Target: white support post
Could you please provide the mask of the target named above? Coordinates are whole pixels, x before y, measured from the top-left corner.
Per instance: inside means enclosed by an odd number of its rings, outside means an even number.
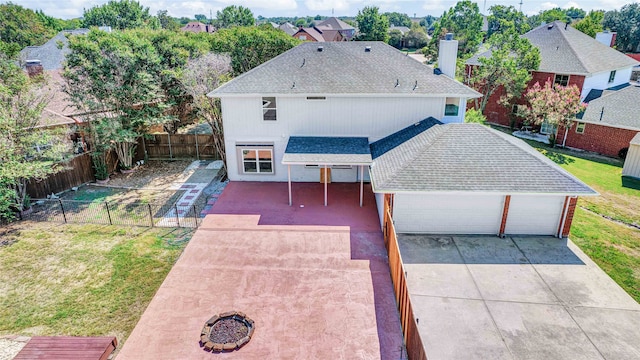
[[[360,207],[364,206],[363,205],[363,165],[361,165],[360,168]]]
[[[328,186],[327,185],[328,181],[327,177],[328,177],[327,169],[327,165],[325,163],[324,170],[324,205],[326,208],[327,204],[327,190]]]
[[[292,206],[292,192],[291,177],[291,173],[290,166],[292,165],[288,165],[288,185],[289,201],[289,205]]]

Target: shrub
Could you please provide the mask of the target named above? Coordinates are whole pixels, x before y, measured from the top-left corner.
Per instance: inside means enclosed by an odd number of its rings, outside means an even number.
[[[476,123],[484,125],[486,125],[486,118],[482,113],[480,110],[474,109],[470,109],[466,111],[466,112],[464,120],[465,123]]]

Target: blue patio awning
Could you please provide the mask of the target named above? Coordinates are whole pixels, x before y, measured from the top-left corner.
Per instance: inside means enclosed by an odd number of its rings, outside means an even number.
[[[314,165],[370,165],[372,161],[368,138],[364,137],[320,137],[290,136],[282,161],[283,165],[301,165],[305,164]]]

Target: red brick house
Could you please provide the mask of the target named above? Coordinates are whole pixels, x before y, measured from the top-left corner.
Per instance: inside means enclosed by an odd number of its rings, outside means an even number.
[[[333,30],[321,29],[317,27],[312,27],[308,28],[301,28],[292,36],[304,41],[319,42],[334,42],[345,41],[346,39],[344,38],[339,30]]]
[[[532,72],[532,79],[529,84],[530,87],[536,83],[544,84],[547,80],[562,85],[575,85],[581,90],[581,99],[586,102],[590,101],[607,89],[614,90],[629,83],[633,67],[639,63],[629,57],[560,21],[556,21],[538,27],[523,35],[540,50],[541,62],[538,70]],[[628,129],[622,129],[620,134],[607,135],[613,130],[609,125],[607,133],[594,131],[596,128],[590,126],[591,130],[578,134],[568,135],[566,146],[574,147],[616,156],[621,147],[610,144],[594,145],[610,135],[617,139],[625,139],[628,147]],[[513,110],[506,108],[497,102],[503,92],[499,89],[490,98],[485,109],[484,113],[490,123],[504,126],[521,127],[523,119],[514,119]],[[466,62],[466,70],[468,75],[475,66],[480,66],[479,58],[491,55],[490,50],[477,54]],[[544,124],[539,129],[541,134],[547,134],[556,130]],[[558,133],[558,143],[562,144],[564,133],[562,129]],[[616,121],[612,119],[610,125],[614,125]],[[575,133],[576,125],[571,127]]]

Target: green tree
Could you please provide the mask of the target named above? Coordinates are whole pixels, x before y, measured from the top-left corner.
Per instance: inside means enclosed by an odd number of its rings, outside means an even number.
[[[389,27],[389,21],[387,17],[380,14],[379,12],[379,8],[374,6],[367,6],[357,13],[356,19],[360,33],[355,40],[366,41],[382,41],[387,42],[389,37],[388,31]]]
[[[510,106],[515,100],[519,98],[529,82],[532,78],[530,72],[538,69],[540,62],[539,50],[530,43],[528,39],[520,36],[512,27],[511,29],[500,33],[495,33],[488,41],[491,52],[490,57],[480,57],[478,61],[482,64],[474,69],[468,83],[482,94],[478,108],[483,113],[491,96],[501,87],[504,91],[498,102],[504,106]]]
[[[266,24],[258,27],[236,27],[218,30],[210,38],[212,52],[228,54],[231,58],[231,63],[234,75],[239,75],[302,43],[301,41],[278,29],[274,29],[271,25]]]
[[[427,15],[426,17],[420,20],[419,25],[425,28],[428,32],[433,28],[433,24],[436,22],[437,18],[431,15]]]
[[[402,49],[402,45],[403,35],[401,31],[397,29],[391,29],[389,33],[389,37],[388,44],[398,49]]]
[[[197,14],[194,16],[197,21],[205,23],[207,22],[207,16],[203,14]]]
[[[556,130],[550,142],[554,146],[558,130],[561,126],[565,128],[565,134],[564,139],[566,139],[566,133],[571,127],[577,114],[584,110],[584,106],[580,100],[580,91],[576,85],[564,86],[555,85],[549,80],[542,87],[538,82],[528,90],[525,95],[528,105],[519,107],[520,116],[537,125],[541,125],[544,121],[555,127]]]
[[[217,154],[224,164],[226,169],[226,157],[222,116],[220,103],[220,99],[208,97],[207,94],[218,87],[230,78],[231,68],[231,60],[228,56],[210,53],[200,57],[189,61],[182,76],[181,81],[188,94],[193,98],[193,106],[196,111],[196,115],[207,122],[211,127],[214,146]]]
[[[175,31],[179,30],[180,26],[178,22],[172,17],[168,15],[168,11],[166,10],[159,10],[157,13],[157,17],[159,22],[162,29],[170,30],[171,31]]]
[[[56,34],[56,30],[47,26],[42,16],[31,10],[9,2],[5,4],[0,4],[0,40],[6,44],[5,47],[14,44],[21,49],[27,46],[37,45],[41,45]]]
[[[588,14],[585,11],[579,8],[574,7],[570,7],[570,8],[564,10],[567,16],[573,20],[577,20],[582,19]]]
[[[436,57],[439,44],[439,40],[443,39],[446,33],[453,33],[459,42],[458,53],[458,58],[467,58],[478,50],[480,44],[483,38],[482,26],[483,18],[476,3],[469,0],[461,0],[454,7],[445,12],[439,20],[434,23],[434,31],[432,39],[425,54],[431,56],[432,59]]]
[[[476,123],[484,125],[486,125],[486,118],[480,110],[474,109],[470,109],[465,112],[464,122],[467,123]]]
[[[417,24],[413,24],[410,31],[405,34],[404,39],[407,47],[412,48],[422,48],[428,44],[429,40],[425,29]]]
[[[390,25],[399,26],[411,27],[412,22],[408,15],[406,14],[395,12],[387,12],[383,14],[383,15],[387,17]]]
[[[111,0],[107,3],[99,6],[95,6],[89,9],[84,11],[83,27],[102,26],[110,26],[115,29],[121,30],[145,27],[158,28],[159,26],[157,19],[150,15],[148,7],[143,7],[138,1],[132,0]]]
[[[602,25],[604,17],[604,10],[596,10],[594,11],[590,11],[587,16],[573,25],[574,28],[590,36],[595,38],[597,33],[603,31],[603,27]]]
[[[603,21],[603,27],[611,30],[617,32],[617,35],[615,45],[618,50],[624,52],[640,52],[640,20],[640,3],[625,4],[620,10],[609,11],[605,13]]]
[[[226,7],[221,11],[217,11],[217,23],[218,27],[223,28],[228,28],[238,26],[251,26],[255,25],[255,19],[250,9],[242,6],[231,5]]]
[[[558,7],[549,10],[541,11],[539,14],[528,17],[528,21],[531,27],[534,28],[544,23],[550,23],[555,21],[560,20],[564,22],[571,23],[572,19],[567,13],[566,11]]]
[[[51,93],[47,87],[45,78],[41,76],[32,78],[28,77],[14,62],[0,55],[0,163],[0,188],[0,216],[6,216],[12,213],[11,209],[22,211],[26,204],[28,183],[33,180],[40,180],[45,178],[49,175],[59,171],[64,167],[60,164],[70,152],[70,146],[65,140],[65,135],[55,131],[40,127],[41,113],[51,99]]]
[[[508,29],[513,28],[519,34],[523,34],[529,31],[531,28],[527,21],[527,17],[513,6],[495,5],[489,8],[491,15],[488,16],[488,31],[487,36],[490,37],[495,33],[500,32],[506,28]]]

